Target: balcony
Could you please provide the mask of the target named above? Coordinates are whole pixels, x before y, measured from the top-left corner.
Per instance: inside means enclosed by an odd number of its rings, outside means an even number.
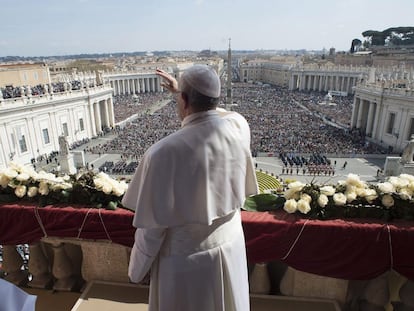
[[[37,310],[95,310],[100,303],[117,305],[114,310],[126,310],[140,303],[145,311],[145,301],[137,301],[136,287],[146,299],[146,287],[128,283],[127,270],[133,235],[132,212],[119,209],[115,211],[64,206],[38,208],[32,205],[0,204],[0,232],[2,247],[2,269],[5,279],[38,296]],[[320,263],[318,269],[322,275],[302,271],[295,269],[301,261],[308,263],[319,256],[318,241],[312,231],[319,232],[321,241],[330,234],[334,237],[332,224],[339,225],[334,221],[312,221],[301,219],[293,219],[278,214],[251,212],[243,212],[242,217],[245,231],[249,262],[251,300],[252,310],[346,310],[367,310],[372,307],[378,310],[394,310],[391,302],[411,306],[414,291],[413,282],[396,272],[401,264],[411,272],[413,266],[408,248],[405,252],[406,263],[401,263],[396,248],[412,240],[412,226],[406,223],[391,224],[388,228],[398,226],[398,230],[385,235],[375,232],[364,234],[376,236],[377,250],[384,246],[385,253],[376,253],[377,260],[372,262],[373,267],[389,254],[388,238],[392,237],[395,251],[391,270],[386,270],[374,278],[362,280],[351,280],[326,276],[326,265],[331,268],[340,263]],[[350,262],[356,270],[351,269],[347,272],[357,277],[357,272],[364,276],[367,271],[359,271],[363,257]],[[353,228],[366,228],[369,222],[350,222],[346,224],[350,238]],[[343,243],[337,236],[336,249],[347,248],[345,244],[338,248]],[[326,241],[320,245],[331,251],[331,246]],[[349,242],[357,249],[359,244],[356,239]],[[372,228],[385,228],[380,224],[372,223]],[[16,248],[16,244],[27,244],[28,248],[20,247]],[[306,240],[308,236],[313,236],[313,244]],[[353,250],[349,248],[346,253],[352,254]],[[296,258],[295,251],[302,253]],[[52,307],[55,302],[57,307]]]

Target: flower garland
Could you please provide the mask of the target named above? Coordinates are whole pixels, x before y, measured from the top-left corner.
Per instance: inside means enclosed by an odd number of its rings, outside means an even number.
[[[72,175],[65,175],[61,176],[43,171],[37,172],[30,166],[24,166],[11,161],[8,167],[0,172],[0,202],[15,202],[21,200],[36,202],[41,206],[63,203],[70,204],[79,204],[92,206],[100,208],[114,209],[119,206],[123,195],[128,187],[127,183],[123,180],[119,181],[102,172],[96,174],[91,171],[85,171]]]
[[[370,184],[361,180],[359,176],[355,174],[349,174],[345,180],[340,181],[335,185],[318,185],[313,183],[305,184],[299,181],[295,181],[286,185],[285,189],[268,190],[267,193],[252,196],[247,199],[244,205],[244,210],[257,211],[268,211],[281,209],[290,214],[298,214],[320,219],[341,218],[359,217],[362,218],[380,218],[386,220],[399,219],[414,220],[414,176],[407,174],[389,177],[386,181],[375,184]]]

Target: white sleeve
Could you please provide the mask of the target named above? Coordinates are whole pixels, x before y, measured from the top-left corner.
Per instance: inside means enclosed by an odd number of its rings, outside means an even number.
[[[137,283],[141,281],[146,275],[149,271],[154,260],[157,256],[165,237],[166,228],[157,228],[151,229],[137,228],[135,234],[135,241],[132,250],[129,263],[128,274],[129,277],[132,282]]]

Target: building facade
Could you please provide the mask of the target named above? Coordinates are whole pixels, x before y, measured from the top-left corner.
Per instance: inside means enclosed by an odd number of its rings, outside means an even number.
[[[115,126],[112,96],[112,88],[108,84],[92,87],[86,86],[78,90],[66,90],[59,93],[48,92],[44,94],[35,96],[24,96],[7,99],[0,98],[0,168],[5,168],[10,161],[15,161],[26,164],[43,155],[47,155],[59,150],[59,136],[65,135],[69,144],[88,138],[95,137],[105,129]]]
[[[0,88],[3,88],[7,86],[15,86],[13,87],[28,85],[33,86],[41,84],[51,84],[51,79],[48,65],[43,63],[29,63],[25,64],[0,64]]]
[[[355,93],[351,123],[351,127],[358,129],[366,136],[369,141],[383,146],[394,152],[401,152],[407,144],[414,132],[414,85],[413,80],[409,78],[414,76],[414,72],[409,72],[405,71],[400,74],[401,79],[396,79],[396,76],[379,79],[371,80],[358,84],[355,88]]]

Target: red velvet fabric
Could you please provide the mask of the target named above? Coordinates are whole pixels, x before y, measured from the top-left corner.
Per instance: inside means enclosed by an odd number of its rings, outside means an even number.
[[[47,236],[56,237],[77,237],[84,222],[84,224],[79,237],[86,239],[108,239],[104,226],[109,236],[112,241],[123,245],[132,246],[134,241],[135,228],[132,227],[133,212],[122,209],[118,209],[114,211],[101,209],[72,207],[64,206],[49,206],[37,208],[32,205],[2,204],[0,207],[0,244],[7,244],[11,245],[15,244],[32,243],[37,241],[45,235],[42,230],[36,215],[36,208],[38,213],[39,218],[45,229]]]
[[[287,264],[299,270],[320,275],[351,280],[373,279],[391,268],[410,279],[414,279],[414,252],[411,248],[414,242],[414,223],[405,221],[395,221],[391,223],[363,219],[307,220],[295,215],[288,214],[282,211],[274,213],[268,213],[246,212],[242,213],[248,259],[250,263],[282,260]]]
[[[414,243],[414,222],[396,221],[389,223],[373,220],[354,219],[350,220],[308,220],[279,211],[275,213],[241,212],[246,241],[248,261],[252,263],[280,260],[299,270],[320,275],[346,279],[371,279],[392,268],[409,279],[414,279],[414,252],[411,248]],[[132,247],[135,229],[132,225],[133,212],[123,209],[111,210],[62,206],[37,208],[38,215],[45,228],[47,235],[54,237],[78,237],[79,231],[84,223],[80,238],[89,239],[108,239],[104,226],[113,242]],[[36,242],[44,235],[35,213],[36,207],[30,204],[0,204],[0,244],[11,245]]]

